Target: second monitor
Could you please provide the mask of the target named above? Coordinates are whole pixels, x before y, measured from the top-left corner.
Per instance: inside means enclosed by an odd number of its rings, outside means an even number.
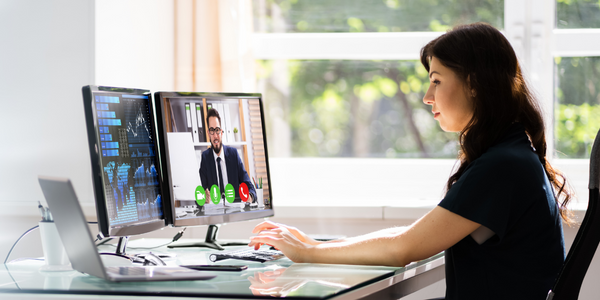
[[[173,225],[178,226],[213,225],[273,216],[272,197],[262,99],[260,94],[155,92],[158,133],[162,146],[159,150],[164,173],[163,200],[171,202]],[[207,242],[216,244],[216,249],[221,247],[212,239],[216,238],[216,228],[211,226],[207,235]]]

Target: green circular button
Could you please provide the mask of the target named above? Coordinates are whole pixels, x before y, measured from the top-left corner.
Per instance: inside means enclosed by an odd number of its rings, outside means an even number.
[[[220,201],[221,197],[221,193],[219,187],[216,185],[212,185],[210,192],[211,200],[214,204],[218,204]]]
[[[232,203],[234,203],[233,202],[235,198],[235,192],[234,188],[232,184],[227,184],[225,188],[225,198],[227,202]]]
[[[205,196],[205,191],[203,187],[201,186],[196,187],[195,196],[196,201],[199,206],[203,206],[204,205],[206,201]]]

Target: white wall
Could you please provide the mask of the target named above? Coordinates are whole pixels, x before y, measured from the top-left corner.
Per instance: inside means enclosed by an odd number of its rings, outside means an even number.
[[[81,93],[82,86],[92,84],[144,88],[154,90],[173,90],[173,1],[130,1],[54,0],[43,1],[27,0],[1,0],[0,6],[0,123],[0,257],[3,261],[10,247],[23,232],[38,223],[37,201],[45,202],[37,180],[39,174],[71,178],[87,215],[95,215],[92,194],[90,162]],[[24,247],[22,254],[35,253],[30,247]]]
[[[0,151],[0,201],[4,207],[19,209],[36,209],[35,202],[43,199],[37,180],[37,174],[71,177],[82,201],[91,202],[92,192],[89,157],[82,101],[81,87],[90,84],[143,88],[154,90],[173,90],[173,1],[92,1],[68,0],[34,1],[3,0],[0,4],[0,88],[1,94],[0,125],[2,144]]]
[[[24,210],[35,212],[38,200],[43,200],[37,179],[38,174],[74,177],[76,187],[86,194],[91,194],[89,158],[83,114],[81,87],[94,82],[94,17],[93,1],[66,0],[60,1],[2,0],[0,4],[0,80],[0,136],[1,140],[0,155],[0,215],[18,214]],[[15,236],[8,228],[2,226],[0,240],[1,245]]]

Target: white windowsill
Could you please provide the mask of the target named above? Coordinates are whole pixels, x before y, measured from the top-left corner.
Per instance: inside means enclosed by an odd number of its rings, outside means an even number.
[[[348,158],[270,158],[270,165],[275,211],[275,216],[279,218],[331,218],[354,219],[417,219],[436,206],[441,199],[446,181],[455,163],[453,159],[400,159]],[[571,209],[575,211],[583,211],[587,208],[589,160],[562,159],[553,161],[553,165],[565,172],[581,199],[572,202]],[[43,199],[35,199],[31,201],[3,201],[4,210],[0,210],[0,216],[38,216],[37,201]],[[82,207],[86,216],[95,218],[95,204],[90,201],[81,201]]]

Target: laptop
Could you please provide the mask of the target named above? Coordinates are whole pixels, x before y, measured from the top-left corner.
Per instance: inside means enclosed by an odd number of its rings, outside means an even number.
[[[154,281],[199,280],[205,280],[217,277],[213,273],[194,270],[188,268],[175,266],[166,266],[138,267],[134,266],[116,267],[105,267],[98,252],[72,184],[68,178],[62,178],[38,176],[39,182],[53,216],[58,232],[73,268],[77,271],[115,282]]]

